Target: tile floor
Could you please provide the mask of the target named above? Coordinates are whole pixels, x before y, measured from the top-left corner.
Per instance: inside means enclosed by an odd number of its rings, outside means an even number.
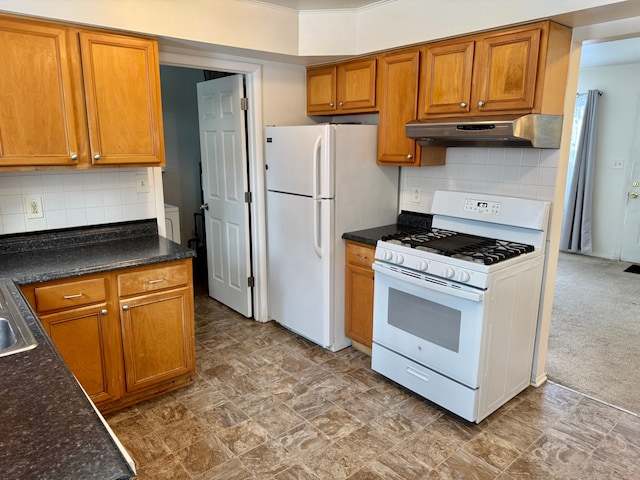
[[[369,368],[369,357],[351,348],[335,353],[327,352],[272,323],[260,324],[240,316],[201,293],[196,298],[196,333],[197,373],[194,385],[107,416],[107,420],[136,461],[140,479],[225,479],[323,480],[428,479],[640,479],[640,419],[548,382],[541,388],[529,388],[478,425],[468,423],[381,377]]]

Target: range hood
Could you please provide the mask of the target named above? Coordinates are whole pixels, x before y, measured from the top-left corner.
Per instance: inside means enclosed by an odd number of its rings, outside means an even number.
[[[505,116],[495,117],[445,118],[434,120],[418,120],[410,122],[406,125],[406,136],[415,139],[420,146],[440,146],[451,147],[455,146],[510,147],[559,148],[561,138],[563,117],[559,115],[528,114],[524,115]]]

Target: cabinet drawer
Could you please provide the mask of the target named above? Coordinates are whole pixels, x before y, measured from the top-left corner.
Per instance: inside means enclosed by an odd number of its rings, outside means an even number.
[[[160,267],[120,274],[117,276],[118,280],[118,291],[119,297],[154,291],[186,285],[189,283],[189,270],[186,262],[181,264],[167,265]]]
[[[38,313],[70,308],[106,301],[107,291],[104,278],[90,279],[38,287],[34,289],[35,306]]]
[[[348,242],[346,246],[346,259],[348,263],[359,265],[370,269],[374,260],[375,248],[362,244],[352,243]]]

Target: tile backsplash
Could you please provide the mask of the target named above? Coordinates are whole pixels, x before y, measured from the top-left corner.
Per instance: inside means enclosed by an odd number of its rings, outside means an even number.
[[[436,190],[449,190],[500,195],[542,200],[553,202],[554,196],[559,155],[559,150],[551,149],[517,148],[447,148],[446,165],[440,166],[413,168],[402,168],[401,180],[400,209],[430,213],[433,195]]]
[[[14,172],[0,173],[0,235],[15,233],[118,222],[156,217],[155,189],[153,176],[148,168],[118,169],[105,170]],[[27,218],[27,201],[31,199],[41,200],[43,217],[38,218]],[[140,188],[149,192],[138,192],[137,181],[143,182],[148,186]]]

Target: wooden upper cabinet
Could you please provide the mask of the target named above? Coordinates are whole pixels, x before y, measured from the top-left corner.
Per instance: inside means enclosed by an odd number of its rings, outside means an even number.
[[[95,164],[164,164],[163,130],[159,81],[159,67],[156,41],[106,33],[80,32],[81,53],[89,131],[91,162]]]
[[[420,53],[418,49],[383,55],[379,60],[378,75],[378,102],[380,113],[378,135],[378,163],[382,165],[415,165],[419,159],[416,155],[416,142],[406,136],[406,123],[416,119],[418,95],[418,82]]]
[[[97,165],[160,166],[165,165],[157,42],[151,39],[107,33],[55,22],[38,21],[0,14],[0,169],[19,170],[62,167],[87,168]]]
[[[335,112],[336,108],[336,66],[331,66],[327,67],[311,67],[307,69],[307,115],[320,114],[324,114],[328,112]]]
[[[326,115],[373,112],[377,109],[376,102],[376,74],[377,58],[369,58],[329,66],[309,67],[307,71],[307,115]]]
[[[337,70],[337,104],[338,110],[345,113],[375,111],[376,107],[376,68],[377,58],[357,60],[338,65]]]
[[[545,21],[518,27],[509,28],[450,41],[438,42],[423,47],[418,118],[425,119],[453,116],[476,116],[506,114],[546,113],[558,115],[562,114],[570,48],[571,29],[549,21]]]
[[[421,84],[419,104],[420,108],[419,114],[420,118],[425,118],[432,114],[448,114],[453,115],[470,112],[471,94],[471,88],[475,41],[464,40],[464,41],[445,42],[423,47],[423,60],[421,70]]]
[[[79,150],[74,89],[72,78],[72,63],[69,57],[69,39],[67,29],[43,23],[0,17],[0,166],[51,165],[73,165],[77,163]]]
[[[524,111],[533,110],[534,105],[541,34],[541,28],[533,28],[512,33],[504,33],[485,37],[478,41],[478,60],[476,67],[473,97],[474,106],[479,112],[510,111]]]

